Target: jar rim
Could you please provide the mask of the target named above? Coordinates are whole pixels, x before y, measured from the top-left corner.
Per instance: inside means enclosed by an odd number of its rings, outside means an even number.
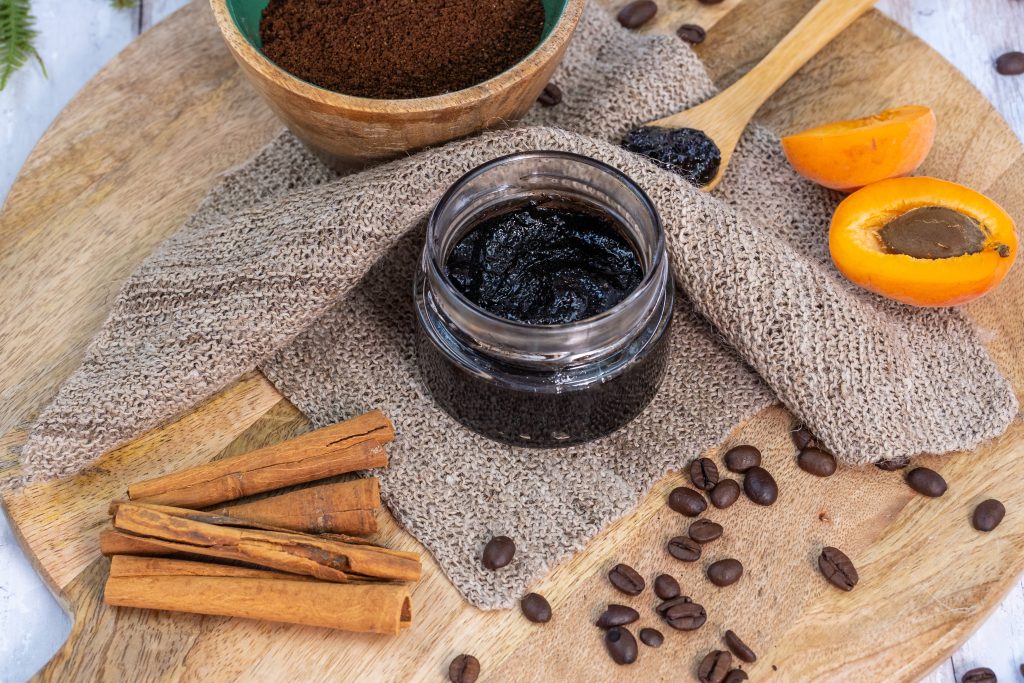
[[[667,254],[664,228],[659,214],[652,200],[637,183],[620,170],[602,161],[580,154],[555,150],[530,150],[501,156],[474,167],[454,182],[436,203],[428,219],[424,258],[433,278],[447,286],[455,299],[491,324],[521,331],[527,329],[542,334],[550,333],[581,332],[599,324],[634,304],[663,277],[662,270]],[[497,315],[477,305],[457,288],[445,272],[444,261],[448,254],[437,254],[438,240],[432,239],[439,224],[442,212],[463,187],[475,178],[497,166],[515,161],[542,158],[560,158],[594,167],[612,176],[637,198],[651,217],[655,236],[651,260],[646,266],[643,278],[633,291],[613,306],[595,315],[570,323],[536,324],[513,320]]]

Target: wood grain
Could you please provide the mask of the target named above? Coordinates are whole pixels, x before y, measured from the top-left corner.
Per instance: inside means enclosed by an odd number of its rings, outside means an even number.
[[[728,626],[750,640],[762,657],[749,670],[754,680],[865,680],[914,678],[946,657],[996,603],[1024,566],[1024,519],[1011,514],[993,534],[977,536],[966,523],[971,503],[994,494],[1011,510],[1024,508],[1024,492],[1011,486],[1024,472],[1022,425],[975,454],[928,460],[950,481],[951,494],[937,500],[915,499],[897,476],[874,469],[846,470],[826,482],[813,482],[793,465],[787,432],[791,417],[773,408],[740,428],[728,443],[757,442],[782,488],[780,503],[764,511],[745,501],[716,516],[729,530],[712,551],[744,559],[749,573],[732,589],[713,589],[699,576],[703,566],[671,564],[662,547],[680,523],[662,504],[667,491],[682,480],[675,474],[660,481],[637,509],[601,533],[582,553],[560,565],[534,587],[549,598],[557,617],[546,628],[527,623],[516,611],[483,613],[466,605],[429,556],[413,596],[416,626],[394,639],[220,618],[110,609],[99,604],[108,561],[96,557],[96,533],[109,499],[131,481],[265,445],[309,427],[261,377],[253,377],[184,418],[102,459],[92,471],[69,481],[40,485],[3,500],[26,547],[75,616],[71,639],[40,675],[43,680],[145,678],[173,680],[439,680],[453,654],[473,651],[484,663],[484,680],[611,680],[622,674],[606,659],[598,633],[585,624],[614,596],[602,576],[613,563],[627,560],[647,576],[669,569],[710,609],[709,626],[687,637],[673,634],[656,654],[646,650],[628,674],[664,681],[691,667]],[[100,75],[60,119],[30,160],[3,215],[0,283],[26,277],[34,296],[25,302],[0,301],[6,326],[0,362],[0,386],[12,400],[0,417],[15,427],[49,398],[101,321],[114,287],[156,242],[181,222],[219,171],[246,157],[278,127],[236,74],[203,7],[194,4],[147,34]],[[1024,151],[985,101],[934,53],[874,12],[853,25],[769,101],[759,115],[783,133],[833,117],[850,116],[910,100],[932,105],[940,116],[940,141],[925,170],[987,190],[1017,218],[1024,216]],[[724,4],[713,10],[686,3],[719,19],[701,50],[719,80],[731,83],[789,29],[812,3],[806,0]],[[992,353],[1020,390],[1024,383],[1024,277],[1018,267],[1004,287],[968,310],[990,333]],[[825,542],[844,548],[861,567],[862,585],[851,594],[835,592],[816,575],[812,558]],[[390,547],[420,551],[417,543],[383,514],[378,539]],[[687,17],[685,7],[662,15],[658,28],[668,31]],[[630,602],[649,615],[650,595]],[[184,42],[196,49],[183,55],[176,48]]]

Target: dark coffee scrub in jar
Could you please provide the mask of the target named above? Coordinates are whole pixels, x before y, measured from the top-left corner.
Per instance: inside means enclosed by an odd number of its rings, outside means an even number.
[[[429,219],[426,242],[414,293],[419,327],[418,344],[420,370],[435,400],[459,422],[488,437],[517,446],[552,447],[581,443],[610,433],[632,420],[652,400],[664,375],[669,353],[668,333],[674,297],[662,224],[650,199],[625,175],[601,162],[582,156],[558,152],[528,152],[500,158],[478,167],[456,182],[438,203]]]

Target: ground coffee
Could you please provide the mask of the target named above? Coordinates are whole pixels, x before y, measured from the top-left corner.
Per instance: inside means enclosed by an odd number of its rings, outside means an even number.
[[[541,0],[270,0],[262,15],[260,26],[263,53],[280,67],[309,82],[343,94],[380,99],[398,99],[432,96],[473,86],[503,72],[526,57],[539,44],[546,16]]]

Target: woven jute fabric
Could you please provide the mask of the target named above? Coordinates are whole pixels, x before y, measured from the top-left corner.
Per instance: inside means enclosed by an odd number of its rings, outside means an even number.
[[[423,542],[466,598],[484,608],[509,606],[526,585],[632,507],[660,476],[721,441],[736,424],[778,398],[847,464],[863,464],[883,458],[966,449],[1003,432],[1017,411],[1016,398],[964,318],[955,311],[914,309],[881,299],[849,285],[830,264],[826,243],[828,218],[839,197],[799,179],[787,166],[773,134],[756,126],[746,133],[721,188],[712,196],[616,145],[629,127],[689,106],[713,94],[713,86],[694,54],[677,38],[640,36],[619,29],[602,10],[590,8],[555,79],[565,94],[560,106],[534,110],[519,127],[463,140],[343,178],[328,170],[287,133],[218,184],[181,231],[161,245],[126,282],[107,321],[77,370],[42,414],[21,454],[33,479],[80,473],[99,455],[173,418],[257,367],[318,426],[381,407],[398,428],[389,467],[380,473],[384,500],[400,522]],[[651,196],[663,217],[679,294],[672,329],[672,360],[658,397],[634,422],[609,437],[575,448],[540,451],[502,446],[466,430],[434,405],[420,378],[415,355],[411,281],[423,239],[423,218],[446,188],[468,170],[500,155],[535,149],[568,151],[595,157],[627,173]],[[518,561],[498,572],[485,571],[478,560],[484,543],[496,533],[515,537]]]

